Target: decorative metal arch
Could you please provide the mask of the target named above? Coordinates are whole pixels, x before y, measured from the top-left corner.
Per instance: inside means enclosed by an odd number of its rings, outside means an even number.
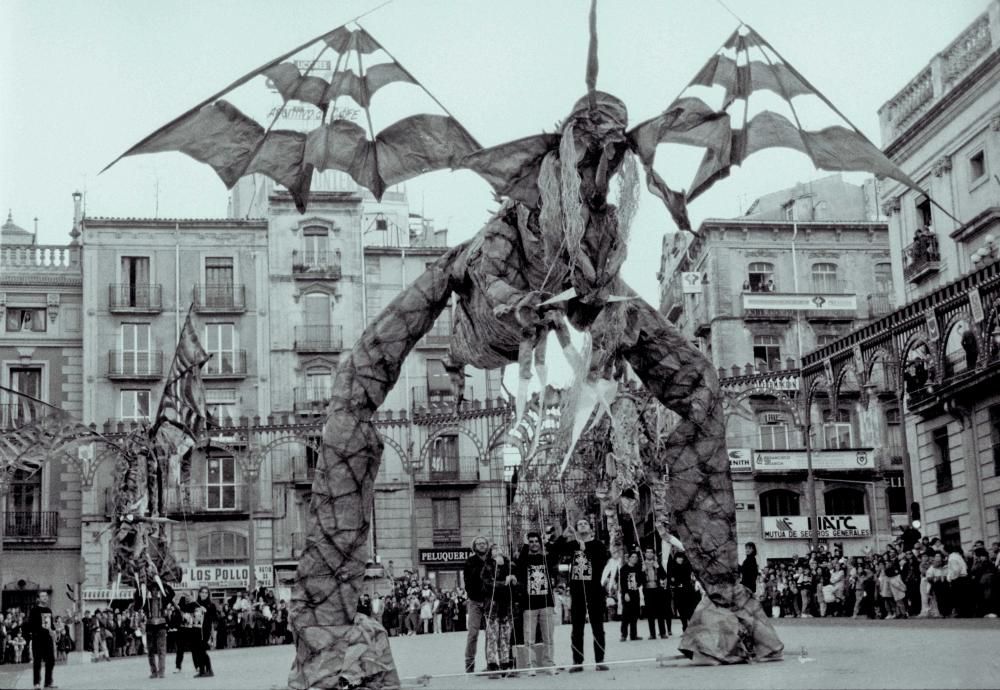
[[[421,448],[416,467],[423,467],[426,460],[435,440],[443,436],[450,435],[463,435],[471,439],[477,450],[478,458],[480,464],[488,464],[489,460],[488,454],[484,448],[482,443],[477,436],[465,428],[458,426],[449,426],[437,430],[429,436]]]
[[[995,360],[1000,354],[1000,343],[995,343],[992,336],[994,330],[1000,329],[1000,300],[997,300],[991,307],[986,317],[982,323],[982,339],[986,346],[984,364]]]
[[[726,396],[733,414],[738,414],[736,407],[750,398],[754,396],[764,396],[773,398],[779,401],[786,410],[791,414],[793,423],[798,427],[802,427],[802,411],[799,404],[784,391],[764,386],[753,386],[747,388],[732,396]]]
[[[940,344],[936,357],[939,372],[943,374],[946,370],[947,346],[951,333],[959,323],[964,321],[967,325],[967,331],[971,332],[976,341],[978,352],[984,353],[984,343],[970,311],[966,308],[961,308],[951,315],[941,331]],[[976,364],[977,368],[984,359],[980,357]]]
[[[898,395],[899,376],[898,367],[892,367],[896,360],[893,352],[888,348],[880,346],[872,353],[870,357],[865,363],[865,381],[869,383],[872,381],[874,371],[877,364],[881,363],[886,374],[887,379],[886,384],[892,391]]]
[[[400,459],[404,471],[408,473],[416,469],[411,466],[412,462],[408,452],[392,437],[382,433],[381,430],[376,429],[379,437],[383,444],[392,448],[396,452]]]
[[[843,390],[843,386],[846,379],[849,374],[853,374],[857,383],[859,395],[861,393],[864,384],[853,357],[852,357],[844,363],[836,374],[836,381],[833,389],[834,391],[833,400],[839,401]]]

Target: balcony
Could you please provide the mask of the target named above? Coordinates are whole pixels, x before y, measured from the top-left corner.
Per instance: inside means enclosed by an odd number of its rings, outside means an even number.
[[[480,469],[477,457],[473,456],[439,456],[430,458],[423,467],[417,470],[414,475],[414,483],[418,486],[474,486],[480,482]]]
[[[109,312],[116,313],[153,314],[162,312],[162,290],[159,284],[136,285],[130,284],[109,284]]]
[[[905,279],[911,283],[918,283],[939,271],[941,266],[939,247],[936,235],[927,234],[917,238],[903,250],[904,264],[903,274]]]
[[[436,323],[432,329],[420,339],[416,345],[416,349],[443,349],[449,347],[452,335],[452,328],[450,323]]]
[[[58,534],[59,513],[55,511],[6,511],[4,515],[4,541],[15,542],[51,542],[56,541]]]
[[[301,252],[293,249],[292,256],[292,270],[293,278],[297,280],[338,280],[342,278],[341,255],[340,250],[309,250]]]
[[[246,514],[249,507],[249,486],[236,484],[234,485],[195,485],[169,489],[164,497],[164,512],[169,516],[181,516],[202,515],[200,516]]]
[[[329,402],[332,391],[332,384],[316,385],[294,388],[294,410],[297,413],[308,414],[320,414],[324,413]]]
[[[294,346],[295,351],[301,353],[334,353],[343,351],[343,328],[339,325],[309,325],[295,327],[294,332],[295,341]]]
[[[5,403],[0,403],[0,432],[12,430],[27,425],[35,420],[34,413],[31,407],[23,403]],[[7,395],[0,392],[0,401]]]
[[[904,464],[904,448],[900,445],[886,445],[876,450],[879,458],[878,468],[884,471],[897,470],[902,468]]]
[[[247,358],[245,350],[222,352],[213,352],[211,357],[202,369],[202,378],[207,379],[232,379],[245,378],[247,374]]]
[[[245,287],[241,285],[219,284],[198,284],[193,291],[193,306],[195,311],[199,313],[241,313],[246,310],[245,299]]]
[[[158,351],[138,352],[108,351],[108,378],[114,380],[157,380],[163,376],[163,361],[162,352]]]

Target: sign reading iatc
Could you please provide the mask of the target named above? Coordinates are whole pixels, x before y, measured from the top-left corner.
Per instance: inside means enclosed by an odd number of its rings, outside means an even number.
[[[819,529],[817,537],[822,539],[831,538],[860,538],[872,536],[870,521],[868,515],[821,515],[817,517]],[[805,516],[769,516],[762,519],[763,535],[765,539],[807,539],[813,536],[810,527],[810,518]]]

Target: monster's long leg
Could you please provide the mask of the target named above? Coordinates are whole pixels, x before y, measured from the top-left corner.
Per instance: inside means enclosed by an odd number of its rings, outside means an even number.
[[[713,603],[720,607],[692,620],[680,648],[719,662],[728,663],[780,654],[782,647],[756,599],[739,583],[734,496],[725,445],[725,426],[721,395],[712,365],[674,326],[648,304],[636,298],[629,307],[629,332],[639,334],[635,342],[627,347],[625,355],[638,376],[662,404],[680,415],[681,421],[666,442],[661,460],[669,469],[669,503],[672,519],[695,573]],[[726,635],[726,626],[732,628],[732,635]]]
[[[449,267],[462,246],[447,252],[375,318],[338,369],[323,435],[322,454],[313,483],[306,548],[299,561],[297,582],[292,599],[291,622],[297,638],[296,656],[288,681],[291,688],[340,688],[342,678],[372,688],[400,686],[384,629],[370,619],[354,621],[362,587],[375,479],[383,447],[371,419],[397,380],[405,357],[443,310],[450,296]],[[369,647],[361,658],[344,664],[350,646]]]

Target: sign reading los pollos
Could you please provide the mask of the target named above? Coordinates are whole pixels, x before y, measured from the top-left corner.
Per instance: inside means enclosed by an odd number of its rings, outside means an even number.
[[[874,470],[874,453],[869,449],[818,450],[812,453],[812,465],[814,470]],[[784,450],[782,451],[755,451],[753,455],[753,470],[760,472],[784,472],[796,470],[807,470],[808,466],[805,450]]]
[[[422,565],[437,565],[462,564],[472,553],[470,549],[460,548],[441,548],[419,549],[419,563]]]
[[[870,521],[868,515],[821,515],[817,517],[819,527],[817,538],[860,538],[872,536]],[[762,531],[765,539],[790,539],[811,538],[810,518],[806,516],[770,516],[762,518]]]
[[[178,586],[182,589],[193,589],[201,587],[224,588],[249,587],[249,581],[250,567],[246,565],[236,566],[199,566],[187,567],[183,569],[182,581]],[[274,587],[273,565],[256,565],[255,570],[256,586]]]

